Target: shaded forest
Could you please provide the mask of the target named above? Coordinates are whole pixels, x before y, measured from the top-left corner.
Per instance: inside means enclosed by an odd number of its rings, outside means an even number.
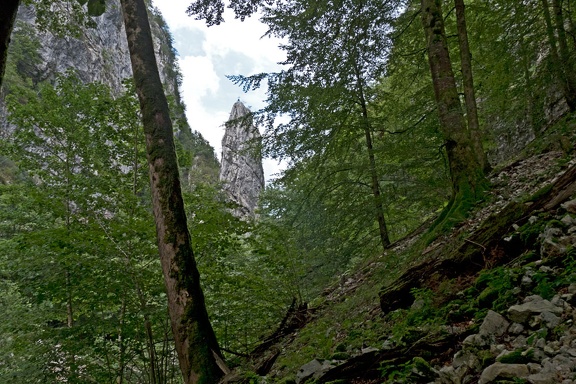
[[[228,74],[245,92],[267,85],[267,106],[251,116],[264,132],[254,149],[268,158],[288,161],[288,168],[264,189],[254,221],[237,218],[217,179],[218,162],[209,144],[187,124],[179,94],[179,73],[169,31],[159,12],[143,0],[37,2],[22,2],[36,13],[36,30],[13,19],[17,13],[2,15],[3,27],[0,151],[0,383],[214,383],[224,380],[250,383],[335,382],[432,382],[434,374],[415,375],[468,336],[489,310],[500,311],[514,304],[512,274],[498,268],[521,257],[565,270],[554,278],[541,276],[530,292],[551,300],[554,292],[575,283],[573,236],[561,252],[551,251],[539,233],[568,214],[563,230],[570,235],[575,212],[561,204],[573,198],[576,88],[576,6],[571,0],[513,0],[329,1],[195,1],[186,12],[218,29],[224,7],[231,7],[239,18],[260,17],[269,34],[283,39],[287,60],[279,73]],[[100,82],[87,82],[74,68],[47,76],[42,67],[40,33],[82,40],[109,7],[121,7],[134,76],[116,87]],[[311,378],[296,375],[304,364],[316,359],[342,362]],[[449,337],[437,332],[443,325],[470,324],[463,332]],[[170,65],[156,66],[155,49],[170,57]],[[72,11],[66,18],[52,18],[59,3]],[[361,380],[351,372],[371,372]],[[511,247],[501,241],[510,235]]]

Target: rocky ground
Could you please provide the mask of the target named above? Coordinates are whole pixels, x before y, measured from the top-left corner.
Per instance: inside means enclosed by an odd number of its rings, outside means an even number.
[[[559,260],[576,260],[576,199],[564,204],[552,220],[548,219],[537,239],[540,246],[538,260],[525,263],[518,262],[510,267],[509,271],[520,284],[512,288],[512,293],[518,297],[518,302],[501,313],[490,310],[480,326],[478,332],[467,337],[449,364],[434,369],[437,376],[433,382],[440,384],[490,383],[502,380],[540,384],[562,383],[567,384],[576,383],[576,270],[571,270],[575,265],[566,265]],[[539,282],[549,282],[549,288],[544,294],[551,296],[549,300],[533,293]],[[535,225],[539,217],[532,216],[531,221]]]

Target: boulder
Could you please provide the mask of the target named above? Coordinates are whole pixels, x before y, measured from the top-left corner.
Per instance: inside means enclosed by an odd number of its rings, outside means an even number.
[[[479,330],[479,334],[483,336],[490,336],[492,335],[497,337],[501,336],[505,333],[508,328],[510,324],[503,316],[494,311],[489,310],[481,325]]]
[[[513,322],[520,323],[526,323],[533,315],[537,315],[543,312],[548,312],[555,315],[559,315],[563,313],[563,309],[552,304],[550,301],[546,300],[539,296],[530,296],[525,303],[513,306],[508,309],[508,316]]]
[[[306,382],[306,380],[311,379],[317,379],[334,366],[330,361],[315,359],[300,367],[297,373],[296,378],[296,382],[297,384]]]
[[[563,208],[570,213],[575,214],[576,214],[576,199],[574,199],[561,204],[562,209]]]
[[[527,364],[503,364],[497,362],[487,367],[482,373],[478,383],[481,384],[491,383],[498,378],[507,379],[518,378],[522,379],[526,379],[529,375],[529,370]]]

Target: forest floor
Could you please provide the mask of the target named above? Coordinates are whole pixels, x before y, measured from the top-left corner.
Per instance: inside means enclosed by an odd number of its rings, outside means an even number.
[[[255,353],[251,368],[270,382],[286,383],[325,382],[352,383],[376,383],[391,375],[387,367],[404,366],[423,351],[432,352],[434,356],[429,363],[438,366],[446,365],[463,339],[478,327],[478,319],[486,313],[487,308],[475,308],[464,315],[453,316],[455,311],[446,309],[455,297],[474,285],[479,275],[522,255],[538,253],[537,242],[532,238],[516,250],[508,250],[497,245],[519,228],[520,219],[508,218],[501,230],[489,235],[495,239],[483,238],[482,244],[475,242],[473,235],[482,232],[484,226],[493,225],[494,219],[514,210],[514,203],[527,204],[550,190],[549,186],[557,182],[565,172],[576,166],[576,152],[570,143],[576,143],[576,121],[565,120],[529,145],[522,153],[506,164],[497,166],[490,175],[491,188],[486,199],[463,221],[454,226],[451,231],[426,244],[423,237],[432,222],[425,223],[411,234],[391,245],[386,252],[362,263],[356,270],[342,276],[306,307],[295,308],[286,318],[281,330]],[[454,273],[435,273],[434,267],[446,268],[445,264],[430,265],[432,260],[446,260],[461,250],[464,245],[482,250],[469,260],[469,267],[455,267]],[[405,279],[410,294],[405,296],[395,287]],[[435,330],[451,328],[450,337],[440,336]],[[388,294],[392,300],[381,299]],[[518,243],[512,242],[512,247],[518,247]]]

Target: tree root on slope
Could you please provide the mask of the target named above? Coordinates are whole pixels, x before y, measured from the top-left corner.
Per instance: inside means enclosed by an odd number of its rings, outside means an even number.
[[[411,293],[411,289],[426,287],[428,282],[474,275],[484,268],[492,268],[510,261],[520,255],[525,247],[516,238],[511,241],[503,241],[504,236],[511,231],[513,224],[523,225],[531,215],[538,212],[554,210],[576,193],[576,165],[574,165],[552,184],[544,188],[534,196],[523,203],[511,202],[501,212],[486,219],[482,225],[465,239],[453,239],[449,244],[433,249],[427,259],[407,271],[390,285],[383,287],[379,294],[380,298],[380,305],[383,312],[387,313],[396,309],[409,307],[414,299]]]

